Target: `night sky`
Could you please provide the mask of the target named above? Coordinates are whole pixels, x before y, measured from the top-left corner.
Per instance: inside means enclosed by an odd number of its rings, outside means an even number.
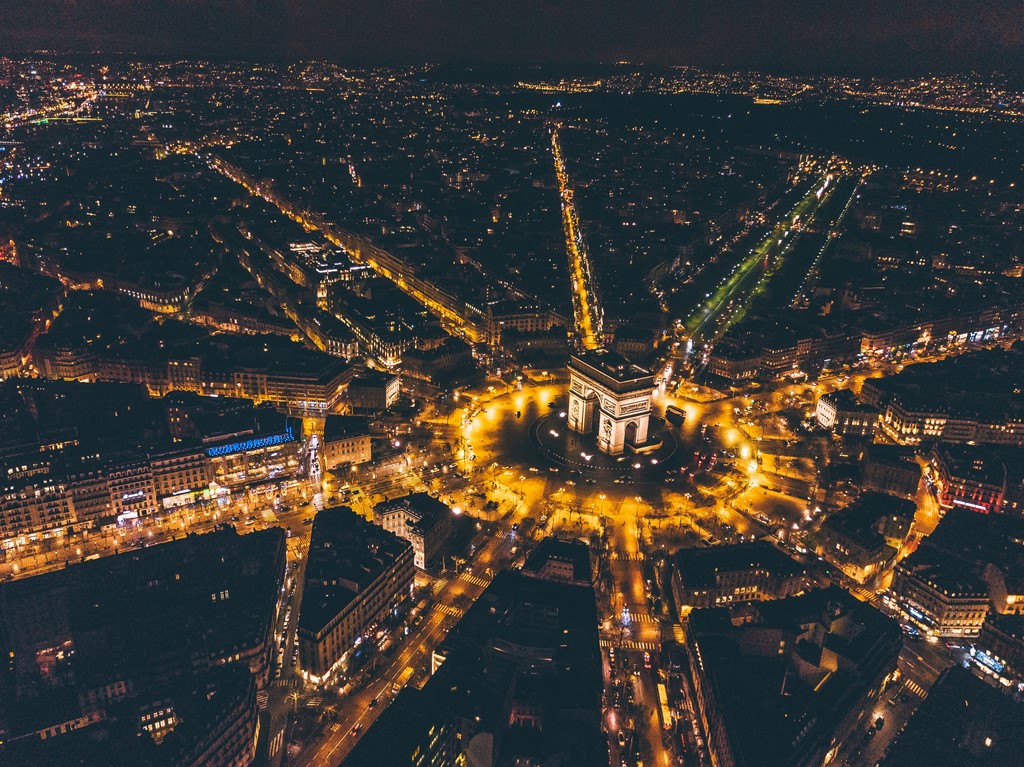
[[[572,63],[628,61],[756,68],[802,72],[897,73],[931,71],[1022,71],[1024,63],[1024,4],[1017,0],[712,0],[703,3],[675,0],[0,0],[0,54],[30,50],[127,52],[143,54],[281,59],[320,57],[346,62],[539,62]]]

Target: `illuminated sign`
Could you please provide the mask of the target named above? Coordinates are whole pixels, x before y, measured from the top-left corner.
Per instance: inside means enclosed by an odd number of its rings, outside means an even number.
[[[988,511],[988,505],[973,503],[954,498],[953,503],[954,506],[958,506],[965,507],[982,511]]]
[[[212,447],[205,450],[208,456],[215,457],[264,448],[294,442],[294,437],[290,424],[284,432],[264,437]]]
[[[1004,664],[996,660],[983,651],[979,651],[972,648],[972,655],[975,661],[997,673],[1001,673],[1005,667]]]

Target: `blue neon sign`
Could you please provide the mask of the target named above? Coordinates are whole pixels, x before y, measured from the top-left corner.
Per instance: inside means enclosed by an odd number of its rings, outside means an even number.
[[[291,425],[286,426],[285,432],[264,437],[212,447],[206,450],[207,456],[216,457],[283,444],[294,441]]]

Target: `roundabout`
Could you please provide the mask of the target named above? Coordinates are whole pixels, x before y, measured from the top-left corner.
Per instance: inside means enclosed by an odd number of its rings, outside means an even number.
[[[627,474],[650,476],[659,475],[676,466],[679,454],[679,442],[668,425],[661,418],[651,418],[649,438],[645,445],[618,455],[607,454],[599,450],[596,437],[575,432],[568,427],[566,413],[556,410],[537,418],[529,427],[529,442],[544,459],[556,466],[596,475]]]

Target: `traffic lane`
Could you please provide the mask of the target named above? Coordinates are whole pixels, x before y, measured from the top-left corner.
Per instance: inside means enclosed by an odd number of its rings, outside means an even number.
[[[878,715],[883,717],[883,724],[876,734],[865,741],[863,734],[851,739],[848,758],[850,767],[873,767],[880,761],[889,745],[917,709],[923,699],[915,694],[909,693],[893,706],[886,701],[879,701],[875,706],[868,721],[873,723]],[[855,757],[851,755],[859,750],[859,755]]]
[[[644,726],[645,737],[650,747],[654,765],[665,765],[669,763],[664,741],[665,733],[660,714],[660,702],[657,692],[657,672],[656,668],[646,669],[642,657],[637,677],[639,693],[638,699],[642,701],[642,713],[641,720]],[[644,653],[637,653],[641,657]]]
[[[922,639],[906,638],[899,657],[899,667],[902,672],[927,689],[938,677],[944,671],[956,662],[942,642],[932,643]]]
[[[923,700],[923,695],[907,686],[906,679],[893,685],[880,696],[863,718],[864,725],[850,736],[838,755],[840,764],[844,764],[850,767],[874,767],[883,756],[890,743],[901,730]],[[877,729],[874,735],[868,736],[867,731],[879,716],[883,721],[881,728]]]
[[[335,765],[341,763],[358,741],[358,736],[368,729],[393,699],[392,687],[407,666],[413,665],[426,659],[454,623],[454,618],[436,609],[423,625],[419,633],[412,636],[400,652],[377,678],[369,683],[361,690],[347,697],[343,702],[342,714],[336,722],[337,727],[313,753],[299,763],[306,765]],[[375,698],[379,703],[370,705]],[[353,731],[358,725],[358,732]]]

